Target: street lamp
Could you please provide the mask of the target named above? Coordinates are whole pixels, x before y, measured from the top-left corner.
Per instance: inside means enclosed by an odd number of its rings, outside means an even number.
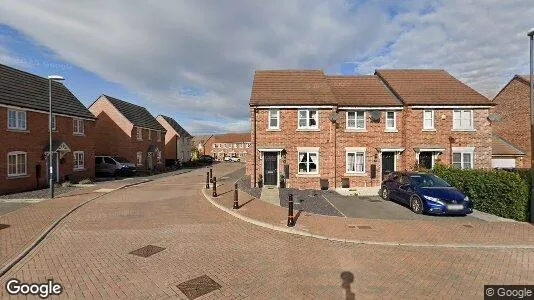
[[[53,160],[52,137],[52,81],[61,81],[65,79],[61,76],[57,75],[50,75],[49,77],[48,75],[49,85],[49,179],[50,199],[54,198],[54,193],[53,172]]]
[[[531,148],[530,155],[531,163],[530,161],[531,173],[531,185],[530,208],[530,223],[534,223],[534,165],[533,161],[534,149],[534,95],[533,91],[534,89],[533,75],[534,71],[534,56],[534,28],[531,28],[527,34],[530,38],[530,91],[530,113],[531,121],[530,119],[531,127],[530,138]]]

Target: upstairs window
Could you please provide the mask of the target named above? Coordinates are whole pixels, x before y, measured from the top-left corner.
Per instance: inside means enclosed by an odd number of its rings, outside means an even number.
[[[298,113],[298,128],[301,129],[318,129],[318,110],[299,110]]]
[[[151,140],[151,131],[152,130],[148,129],[148,140]]]
[[[142,136],[142,128],[138,127],[137,128],[137,140],[141,140],[143,139]]]
[[[454,110],[453,113],[453,130],[473,130],[473,111],[471,110]]]
[[[160,142],[161,142],[161,131],[157,131],[157,141]]]
[[[423,129],[428,130],[433,130],[434,128],[434,111],[432,110],[424,110],[423,113]]]
[[[26,111],[8,109],[8,129],[19,130],[26,130],[27,128],[26,115]]]
[[[277,109],[273,109],[269,110],[269,120],[268,129],[279,129],[280,127],[280,111]]]
[[[52,114],[51,119],[51,126],[53,131],[57,130],[56,129],[56,115]]]
[[[347,120],[346,127],[347,129],[351,129],[364,130],[366,126],[365,121],[365,112],[363,111],[348,111],[347,114]]]
[[[394,111],[387,111],[386,114],[386,130],[389,131],[395,131],[396,129],[396,112]]]
[[[76,134],[83,135],[84,133],[84,121],[81,119],[73,119],[73,133]]]

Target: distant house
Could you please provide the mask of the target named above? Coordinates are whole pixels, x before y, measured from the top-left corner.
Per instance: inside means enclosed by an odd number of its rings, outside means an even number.
[[[523,153],[525,153],[521,160],[510,157],[505,160],[501,157],[497,163],[509,166],[514,163],[516,168],[530,168],[532,156],[531,150],[530,105],[530,85],[529,75],[515,75],[502,89],[493,99],[495,106],[491,111],[500,115],[500,119],[492,124],[492,128],[493,132]]]
[[[45,78],[0,64],[0,132],[0,194],[29,190],[47,185],[49,174],[48,170],[49,154],[49,80]],[[90,178],[94,176],[94,153],[95,137],[94,133],[95,117],[62,83],[52,81],[52,130],[53,174],[55,183],[67,180],[75,182],[84,178]]]
[[[201,155],[207,155],[206,148],[205,146],[210,140],[213,136],[214,135],[200,135],[198,136],[194,136],[192,139],[192,148],[198,150],[200,156]]]
[[[166,130],[165,139],[165,155],[166,159],[173,160],[187,161],[191,160],[192,142],[192,136],[181,126],[172,118],[163,115],[159,115],[156,119]]]
[[[246,161],[251,144],[251,133],[226,133],[228,134],[215,135],[205,144],[206,152],[211,155],[216,159],[220,161],[224,160],[225,157],[235,157],[240,158],[241,161]]]
[[[97,118],[95,130],[96,132],[96,155],[107,155],[123,157],[132,162],[136,163],[138,169],[145,170],[151,170],[160,165],[163,166],[164,162],[164,153],[165,147],[164,142],[165,128],[150,114],[146,108],[121,100],[106,95],[102,95],[88,108]]]
[[[522,150],[517,147],[501,137],[493,133],[492,146],[492,168],[504,168],[511,169],[516,167],[522,164],[525,154]]]

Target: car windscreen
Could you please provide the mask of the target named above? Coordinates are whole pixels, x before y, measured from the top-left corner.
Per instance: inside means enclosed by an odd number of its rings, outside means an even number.
[[[435,175],[431,174],[413,174],[415,175],[410,175],[411,182],[415,185],[421,187],[450,187],[451,185],[442,179]]]
[[[122,157],[113,157],[114,160],[120,163],[128,163],[130,162],[126,159]]]

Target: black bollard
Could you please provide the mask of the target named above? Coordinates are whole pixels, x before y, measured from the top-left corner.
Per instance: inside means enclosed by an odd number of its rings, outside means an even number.
[[[295,222],[293,214],[293,195],[291,194],[289,194],[288,209],[288,217],[287,226],[289,227],[293,227],[295,224]]]
[[[235,183],[234,192],[234,196],[233,209],[239,209],[238,200],[238,183]]]
[[[206,187],[204,188],[209,189],[209,182],[210,184],[209,176],[209,172],[207,172],[206,177]]]
[[[212,168],[210,168],[209,175],[209,180],[211,184],[213,181],[213,173]]]
[[[213,177],[213,182],[212,180],[213,188],[213,192],[212,196],[215,197],[217,197],[216,184],[216,177]]]

